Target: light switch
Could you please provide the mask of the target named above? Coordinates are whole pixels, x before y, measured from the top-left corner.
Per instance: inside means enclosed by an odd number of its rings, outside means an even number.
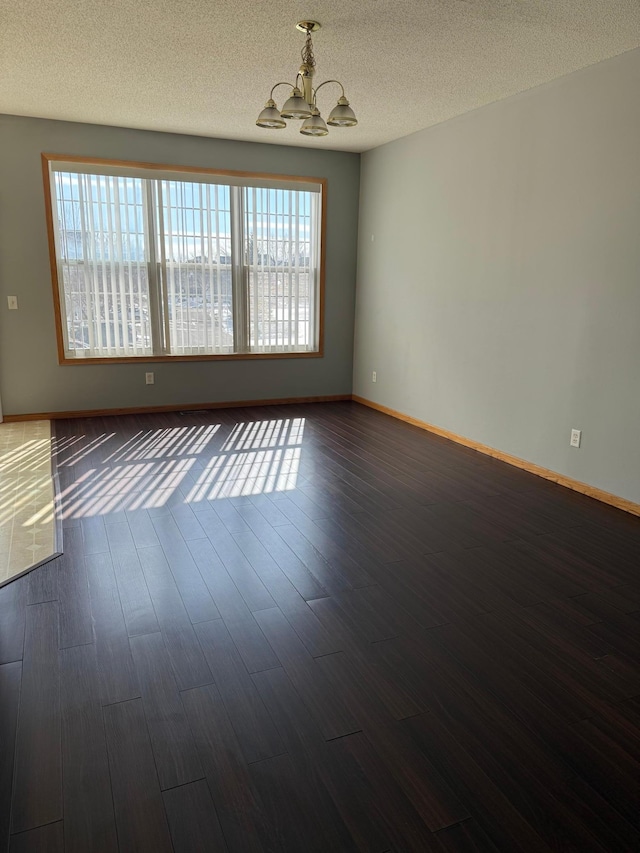
[[[7,299],[8,305],[8,309],[11,310],[17,310],[18,308],[18,303],[17,296],[8,296]]]

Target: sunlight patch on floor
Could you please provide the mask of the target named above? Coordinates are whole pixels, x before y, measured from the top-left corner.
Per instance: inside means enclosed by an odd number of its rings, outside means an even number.
[[[142,430],[113,448],[113,433],[105,433],[97,437],[77,436],[56,442],[54,450],[62,480],[67,480],[67,469],[73,471],[72,481],[59,493],[59,508],[63,519],[103,515],[115,512],[158,508],[166,505],[187,504],[195,508],[220,499],[288,491],[296,488],[299,470],[305,423],[305,418],[284,418],[239,423],[226,435],[219,425]]]

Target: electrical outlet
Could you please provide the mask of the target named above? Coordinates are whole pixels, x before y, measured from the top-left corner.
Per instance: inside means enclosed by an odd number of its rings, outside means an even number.
[[[581,443],[581,430],[576,429],[572,429],[571,434],[570,445],[573,447],[579,448]]]
[[[372,382],[376,383],[377,381],[377,373],[378,372],[374,371],[372,373]]]
[[[153,385],[154,383],[154,373],[152,372],[146,372],[145,375],[145,383],[148,385]]]
[[[18,308],[18,303],[17,296],[7,296],[8,308],[10,310],[17,310]]]

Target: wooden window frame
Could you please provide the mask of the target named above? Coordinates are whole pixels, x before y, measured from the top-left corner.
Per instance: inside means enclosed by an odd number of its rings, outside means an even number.
[[[178,166],[174,164],[142,162],[47,153],[41,153],[45,201],[45,209],[54,306],[58,359],[59,365],[147,363],[163,362],[214,361],[272,359],[321,358],[324,354],[325,277],[326,255],[327,178],[217,169],[191,166]],[[177,173],[214,176],[223,178],[280,181],[295,183],[315,183],[319,185],[321,210],[320,223],[320,257],[318,307],[318,350],[305,352],[227,353],[217,354],[175,355],[156,355],[68,358],[65,352],[61,303],[61,294],[55,245],[50,169],[49,165],[51,161],[108,167],[136,169],[163,172],[172,171]]]

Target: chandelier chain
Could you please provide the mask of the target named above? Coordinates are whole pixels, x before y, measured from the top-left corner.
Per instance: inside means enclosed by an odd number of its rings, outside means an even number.
[[[313,50],[313,46],[310,31],[307,31],[307,35],[304,47],[302,48],[301,55],[304,66],[305,65],[314,70],[316,64]]]

